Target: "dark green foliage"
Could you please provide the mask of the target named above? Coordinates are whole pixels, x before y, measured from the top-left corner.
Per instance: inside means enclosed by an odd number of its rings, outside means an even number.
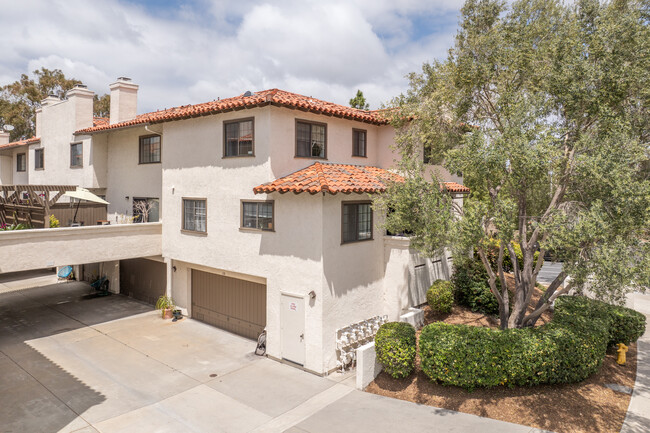
[[[646,323],[646,319],[644,315],[634,310],[624,307],[611,305],[604,302],[594,300],[583,297],[575,297],[569,298],[563,297],[558,299],[556,304],[561,306],[560,311],[556,310],[556,319],[559,315],[568,316],[582,315],[586,317],[604,318],[610,322],[609,329],[609,337],[608,344],[612,346],[622,342],[627,345],[631,342],[636,341],[645,331]]]
[[[480,282],[474,282],[465,292],[465,297],[466,301],[465,305],[469,307],[473,312],[477,312],[488,315],[495,315],[499,313],[499,308],[498,301],[486,283]]]
[[[535,328],[501,330],[440,323],[428,324],[422,331],[419,344],[422,369],[428,377],[443,384],[460,386],[469,389],[502,385],[518,386],[579,382],[597,371],[601,365],[609,344],[634,341],[645,331],[645,317],[632,310],[581,297],[562,297],[557,300],[555,316],[551,323]]]
[[[436,280],[429,289],[426,295],[428,304],[433,311],[444,313],[451,313],[454,299],[453,289],[453,285],[450,281],[440,280]]]
[[[454,296],[458,304],[469,307],[472,311],[490,315],[498,314],[499,310],[497,298],[492,294],[489,288],[487,280],[487,273],[482,264],[472,260],[467,260],[455,267],[451,280],[454,287]]]
[[[354,98],[351,98],[349,102],[351,107],[363,110],[368,110],[369,108],[369,104],[367,103],[363,93],[361,90],[358,90]]]
[[[406,377],[413,371],[416,352],[416,335],[415,330],[410,324],[402,322],[390,322],[381,326],[375,337],[375,347],[378,361],[382,364],[386,372],[395,378],[401,378]]]

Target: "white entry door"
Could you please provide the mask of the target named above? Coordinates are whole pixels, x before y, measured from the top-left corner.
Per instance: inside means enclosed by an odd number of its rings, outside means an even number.
[[[305,321],[304,298],[283,294],[281,296],[281,322],[282,344],[282,358],[304,366],[305,358],[305,341],[304,337],[305,329]]]

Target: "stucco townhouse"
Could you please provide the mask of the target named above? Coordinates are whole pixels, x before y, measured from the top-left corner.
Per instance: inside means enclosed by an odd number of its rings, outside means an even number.
[[[378,316],[395,320],[410,308],[425,302],[425,292],[433,280],[450,276],[451,257],[423,258],[410,248],[408,238],[389,236],[379,227],[383,216],[373,213],[370,195],[383,192],[389,180],[400,178],[393,170],[397,156],[392,149],[396,132],[378,112],[359,110],[276,89],[245,93],[239,96],[137,115],[137,85],[125,77],[111,84],[110,120],[92,117],[92,93],[82,85],[70,90],[64,100],[48,97],[36,114],[36,137],[11,144],[0,140],[0,179],[3,184],[73,184],[89,189],[109,201],[107,218],[113,225],[125,221],[122,215],[133,215],[133,200],[147,200],[155,206],[149,220],[162,222],[162,255],[119,262],[119,291],[151,301],[167,291],[188,316],[255,340],[262,330],[267,329],[267,355],[322,375],[332,371],[341,363],[340,329]],[[468,191],[461,178],[439,168],[450,194],[460,201]],[[97,264],[74,263],[89,268]]]

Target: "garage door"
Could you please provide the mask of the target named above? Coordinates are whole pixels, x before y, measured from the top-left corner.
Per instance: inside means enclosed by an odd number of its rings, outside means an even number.
[[[120,260],[120,293],[151,304],[155,304],[159,297],[166,293],[166,263],[145,259]]]
[[[192,270],[192,317],[196,319],[251,339],[256,339],[266,325],[266,285],[196,270]]]

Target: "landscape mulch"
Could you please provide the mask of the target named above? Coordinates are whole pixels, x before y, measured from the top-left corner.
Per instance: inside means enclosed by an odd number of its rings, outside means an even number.
[[[467,391],[461,388],[434,383],[419,369],[419,359],[416,359],[416,370],[406,379],[394,379],[383,371],[366,389],[367,392],[423,404],[562,433],[618,433],[622,426],[631,396],[608,388],[605,384],[619,384],[633,389],[636,376],[636,344],[630,344],[626,363],[623,367],[616,363],[616,349],[610,349],[599,371],[584,381],[576,384],[548,385],[533,387],[499,387]],[[425,324],[441,320],[448,323],[490,327],[498,327],[498,319],[473,312],[464,307],[454,306],[452,313],[447,315],[434,314],[426,305],[425,309]],[[550,311],[538,321],[537,326],[551,319]],[[537,297],[543,292],[539,291],[533,297]]]

